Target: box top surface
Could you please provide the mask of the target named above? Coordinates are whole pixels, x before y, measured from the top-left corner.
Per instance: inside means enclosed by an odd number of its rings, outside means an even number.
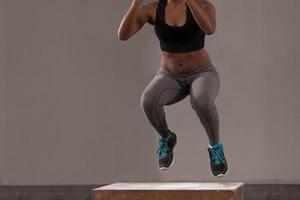
[[[213,182],[117,182],[119,183],[115,183],[97,188],[92,190],[147,190],[235,190],[244,185],[244,183],[240,182],[219,182],[221,183]]]

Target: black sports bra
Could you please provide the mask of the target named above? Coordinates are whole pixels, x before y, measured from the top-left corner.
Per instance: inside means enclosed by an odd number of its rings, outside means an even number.
[[[186,23],[182,26],[172,26],[168,25],[165,21],[165,8],[167,4],[167,0],[159,0],[156,15],[156,20],[154,26],[155,32],[159,40],[161,50],[168,52],[178,53],[179,52],[189,52],[198,50],[204,47],[205,41],[205,34],[199,26],[195,20],[186,2]]]

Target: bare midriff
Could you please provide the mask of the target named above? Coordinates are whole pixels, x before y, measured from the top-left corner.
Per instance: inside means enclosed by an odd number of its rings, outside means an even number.
[[[171,53],[162,51],[161,62],[161,67],[168,71],[169,71],[176,74],[188,74],[207,65],[212,64],[210,57],[208,53],[205,48],[196,51],[184,53]]]

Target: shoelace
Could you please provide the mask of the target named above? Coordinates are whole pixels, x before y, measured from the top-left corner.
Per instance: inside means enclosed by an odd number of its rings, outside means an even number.
[[[220,148],[212,148],[210,149],[212,153],[212,161],[216,164],[220,164],[222,162],[224,165],[225,163],[225,162],[221,155],[222,155],[222,149]]]
[[[157,154],[161,156],[163,155],[167,155],[169,151],[169,148],[166,140],[162,138],[159,138],[159,148],[157,150]]]

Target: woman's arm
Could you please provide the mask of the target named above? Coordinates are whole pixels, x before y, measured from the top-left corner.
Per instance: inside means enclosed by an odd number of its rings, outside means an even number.
[[[147,6],[141,6],[143,0],[133,0],[133,1],[129,9],[126,14],[121,21],[118,31],[118,38],[123,41],[127,40],[139,30],[141,29],[143,25],[147,22],[149,18],[147,12]]]
[[[189,7],[194,17],[198,24],[205,33],[209,35],[214,33],[216,29],[216,10],[213,4],[205,0],[185,0]]]

